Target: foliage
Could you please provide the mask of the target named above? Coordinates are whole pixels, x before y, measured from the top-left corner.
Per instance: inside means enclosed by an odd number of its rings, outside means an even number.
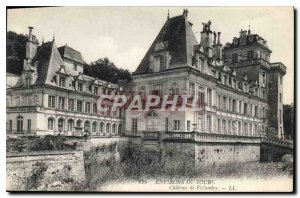
[[[199,178],[225,178],[262,177],[273,176],[290,175],[293,169],[293,168],[290,164],[280,163],[261,163],[257,162],[245,163],[232,162],[225,164],[202,165],[199,167],[195,166],[193,154],[187,153],[177,152],[173,150],[164,150],[164,152],[157,150],[153,150],[141,147],[129,148],[125,146],[121,147],[119,145],[119,150],[121,157],[121,162],[117,163],[111,154],[111,157],[105,160],[100,159],[98,153],[104,153],[103,149],[94,149],[85,155],[86,173],[87,182],[83,189],[88,190],[101,190],[101,187],[108,183],[112,182],[116,183],[120,182],[145,180],[146,179],[161,179],[184,178],[194,179]]]
[[[25,59],[26,55],[26,36],[22,34],[18,34],[14,32],[10,31],[7,34],[6,54],[6,68],[7,72],[19,75],[22,73],[23,69],[23,60]]]
[[[96,61],[92,62],[90,65],[86,65],[84,68],[84,73],[91,76],[96,77],[103,80],[114,83],[116,83],[120,80],[125,80],[130,81],[131,79],[131,73],[126,69],[119,68],[111,61],[106,57],[107,58],[101,58]]]
[[[284,129],[287,136],[292,138],[293,140],[294,136],[294,106],[293,104],[291,105],[283,105],[283,119]]]
[[[38,162],[34,164],[33,163],[33,168],[30,175],[27,179],[26,186],[26,190],[36,189],[41,182],[44,177],[44,173],[47,171],[48,167],[44,162]]]
[[[33,151],[52,150],[63,150],[63,144],[64,138],[60,136],[56,136],[49,135],[39,138],[35,138],[25,137],[13,139],[8,139],[6,147],[7,148],[7,152],[18,152]]]

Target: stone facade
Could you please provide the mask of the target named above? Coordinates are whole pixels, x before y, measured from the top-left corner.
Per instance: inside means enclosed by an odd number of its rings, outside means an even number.
[[[252,34],[250,30],[241,30],[239,38],[234,37],[232,42],[223,46],[220,41],[221,33],[211,30],[212,22],[204,23],[199,45],[192,30],[192,23],[188,21],[186,12],[182,15],[168,18],[166,22],[133,75],[133,92],[145,98],[149,95],[159,95],[161,99],[165,96],[175,97],[175,95],[187,97],[191,100],[197,97],[201,108],[195,111],[188,107],[186,111],[182,112],[177,104],[176,111],[161,111],[161,105],[152,108],[149,112],[141,111],[134,111],[126,112],[126,121],[125,130],[127,135],[140,135],[146,132],[192,132],[239,136],[270,137],[284,139],[284,130],[282,126],[282,91],[282,85],[277,85],[285,73],[286,67],[281,63],[270,63],[271,50],[267,47],[267,41],[256,34]]]
[[[84,62],[79,52],[66,45],[61,47],[57,48],[54,40],[40,45],[32,33],[32,28],[30,26],[28,40],[26,46],[26,56],[23,73],[17,77],[8,75],[7,102],[7,134],[14,135],[45,135],[61,133],[65,135],[83,135],[84,132],[89,132],[95,136],[108,136],[121,134],[124,126],[121,110],[112,111],[111,106],[111,102],[106,103],[104,107],[109,109],[105,112],[100,112],[97,100],[102,96],[112,96],[124,93],[117,85],[83,74]]]

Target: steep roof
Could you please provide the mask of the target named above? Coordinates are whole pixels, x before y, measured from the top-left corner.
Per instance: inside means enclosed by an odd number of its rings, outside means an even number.
[[[83,60],[80,52],[70,47],[66,44],[66,45],[59,47],[58,50],[62,58],[66,58],[80,63],[84,64],[84,61]]]
[[[44,84],[48,82],[50,82],[52,76],[55,72],[59,70],[60,66],[64,64],[61,57],[54,42],[47,42],[38,47],[37,53],[36,54],[32,62],[32,66],[33,65],[38,61],[37,68],[37,74],[38,76],[35,85],[39,85]]]
[[[187,65],[192,65],[192,58],[194,46],[198,44],[194,34],[192,30],[192,25],[187,19],[186,15],[183,14],[169,19],[167,20],[157,36],[144,57],[135,72],[136,73],[144,73],[148,72],[149,67],[150,63],[150,55],[154,52],[156,44],[161,43],[159,42],[165,43],[167,42],[166,50],[170,52],[171,56],[170,65],[170,69],[174,65],[182,64]]]

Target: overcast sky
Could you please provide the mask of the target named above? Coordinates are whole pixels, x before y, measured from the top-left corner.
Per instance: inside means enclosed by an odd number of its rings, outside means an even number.
[[[83,57],[86,62],[94,61],[102,57],[107,57],[119,67],[128,69],[132,72],[136,69],[139,63],[162,27],[166,20],[168,9],[171,17],[182,14],[183,8],[179,7],[62,7],[58,8],[37,8],[8,10],[7,15],[7,28],[18,33],[28,34],[28,26],[34,26],[33,32],[41,43],[43,35],[46,41],[52,40],[55,33],[55,41],[58,47],[66,44],[81,52]],[[271,62],[283,62],[287,67],[287,73],[284,78],[284,87],[283,102],[286,104],[293,102],[294,92],[294,29],[293,12],[292,8],[276,7],[242,8],[238,7],[232,8],[210,7],[189,7],[188,19],[193,24],[193,30],[199,42],[200,35],[199,33],[202,29],[202,22],[212,21],[211,29],[221,33],[221,43],[231,42],[234,36],[238,36],[241,29],[248,29],[248,25],[250,25],[252,33],[256,33],[267,40],[269,48],[273,51],[271,57]]]

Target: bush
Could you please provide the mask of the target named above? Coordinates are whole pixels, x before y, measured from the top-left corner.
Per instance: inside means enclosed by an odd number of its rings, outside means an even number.
[[[31,174],[27,179],[26,186],[26,190],[36,189],[38,187],[44,176],[44,174],[47,170],[48,166],[43,162],[38,162],[34,164],[33,163],[33,168],[31,172]]]

